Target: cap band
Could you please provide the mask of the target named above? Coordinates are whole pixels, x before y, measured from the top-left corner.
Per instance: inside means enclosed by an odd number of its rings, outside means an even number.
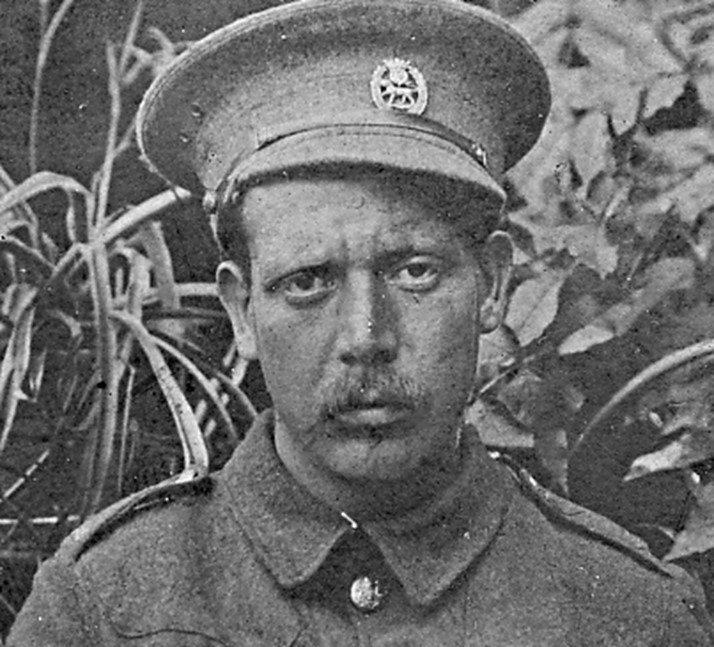
[[[463,156],[461,164],[472,166],[471,175],[481,179],[479,184],[501,204],[505,198],[502,187],[489,168],[485,150],[481,145],[439,123],[405,114],[385,111],[376,118],[374,113],[366,114],[355,113],[343,115],[339,118],[298,120],[254,131],[253,147],[239,155],[218,189],[218,202],[223,205],[232,197],[239,185],[253,177],[269,174],[277,169],[301,168],[320,164],[320,160],[308,154],[295,155],[294,151],[299,149],[309,140],[318,151],[324,148],[313,143],[319,140],[344,140],[343,154],[332,154],[324,157],[323,164],[354,163],[350,143],[355,135],[362,139],[370,138],[381,140],[379,158],[373,162],[389,167],[399,169],[404,146],[418,142],[425,143],[432,151],[432,156],[439,152],[453,158]],[[421,170],[434,173],[427,165]],[[422,152],[428,156],[428,149]]]
[[[434,135],[453,144],[470,156],[491,175],[485,149],[478,143],[435,121],[402,113],[390,111],[383,111],[377,114],[373,112],[365,113],[359,112],[332,116],[328,118],[304,119],[266,127],[256,130],[256,148],[248,154],[258,151],[286,137],[315,130],[330,129],[345,127],[362,127],[382,125]],[[237,159],[235,163],[240,164],[241,159]]]

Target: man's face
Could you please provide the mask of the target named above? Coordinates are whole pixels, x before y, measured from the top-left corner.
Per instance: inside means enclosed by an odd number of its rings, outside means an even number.
[[[319,470],[345,479],[395,480],[413,477],[428,464],[454,454],[461,416],[473,384],[478,349],[480,290],[484,289],[477,257],[466,248],[453,225],[445,220],[426,198],[410,195],[409,187],[393,187],[366,176],[351,180],[323,178],[277,181],[251,188],[244,199],[243,221],[250,239],[251,275],[249,284],[235,264],[224,264],[219,271],[219,285],[243,352],[259,358],[279,423],[284,426],[292,442]],[[234,296],[244,288],[244,298]]]

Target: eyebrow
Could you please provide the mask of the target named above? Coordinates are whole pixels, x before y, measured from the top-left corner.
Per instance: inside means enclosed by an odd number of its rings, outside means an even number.
[[[451,241],[432,241],[423,245],[410,243],[391,249],[378,251],[375,255],[375,265],[378,267],[393,265],[410,257],[417,256],[429,255],[441,257],[447,259],[453,256],[458,246]]]
[[[417,242],[405,243],[390,249],[378,249],[370,259],[370,263],[378,272],[411,257],[420,256],[435,256],[448,261],[454,258],[455,253],[460,253],[460,246],[454,241],[443,240],[445,241],[426,241],[421,245]],[[328,253],[308,252],[303,258],[298,255],[292,257],[288,263],[281,267],[272,260],[267,262],[263,267],[261,284],[267,288],[271,287],[276,280],[300,271],[312,268],[329,267],[337,268],[344,263],[341,258],[332,256]]]

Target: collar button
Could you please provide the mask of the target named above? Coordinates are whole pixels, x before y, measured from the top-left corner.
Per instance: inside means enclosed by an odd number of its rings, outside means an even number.
[[[365,576],[355,579],[350,588],[350,598],[355,607],[361,611],[366,612],[376,611],[381,605],[385,596],[385,592],[381,587],[379,581],[375,579]]]

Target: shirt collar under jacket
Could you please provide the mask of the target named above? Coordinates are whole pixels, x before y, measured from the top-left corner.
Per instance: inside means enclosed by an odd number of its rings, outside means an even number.
[[[454,483],[431,502],[400,517],[362,522],[355,520],[364,533],[374,542],[413,603],[425,605],[432,603],[488,546],[498,531],[512,499],[514,486],[507,473],[490,458],[476,437],[476,430],[467,426],[463,435],[465,447],[463,468]],[[261,415],[224,469],[224,477],[231,496],[232,511],[252,542],[259,557],[282,587],[291,588],[307,582],[317,571],[342,537],[354,529],[349,520],[317,499],[295,481],[282,464],[274,449],[272,412]]]

